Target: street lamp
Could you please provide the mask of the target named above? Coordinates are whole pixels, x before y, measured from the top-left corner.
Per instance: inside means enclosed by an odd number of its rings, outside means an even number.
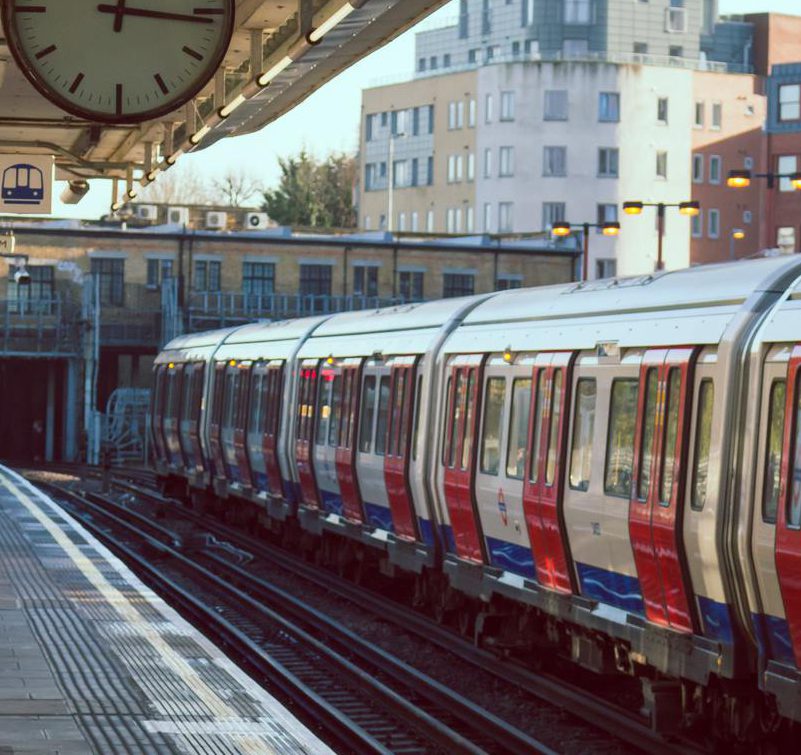
[[[801,173],[797,172],[789,173],[776,173],[772,172],[760,173],[753,173],[749,170],[740,169],[738,170],[730,170],[727,179],[727,185],[731,188],[747,188],[751,185],[753,178],[766,179],[768,189],[773,189],[777,179],[789,179],[794,190],[801,190]]]
[[[641,215],[645,207],[654,207],[657,209],[658,231],[658,251],[656,267],[656,271],[660,271],[664,269],[663,255],[663,249],[665,226],[665,216],[666,208],[672,207],[677,208],[680,214],[690,217],[699,215],[700,211],[700,203],[697,201],[686,201],[678,203],[648,203],[640,201],[629,201],[623,203],[623,210],[624,214],[635,216]]]
[[[589,249],[589,232],[591,228],[599,228],[606,237],[617,237],[620,232],[620,222],[588,223],[572,224],[566,221],[557,221],[553,223],[551,230],[552,235],[558,238],[569,236],[573,229],[580,228],[583,232],[583,258],[582,281],[588,281]]]
[[[744,239],[746,235],[744,230],[737,228],[733,228],[730,235],[729,256],[730,260],[735,260],[735,242]]]

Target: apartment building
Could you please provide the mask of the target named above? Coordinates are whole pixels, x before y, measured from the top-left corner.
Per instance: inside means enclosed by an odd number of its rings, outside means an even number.
[[[618,219],[619,206],[629,200],[671,204],[694,199],[702,202],[703,214],[691,220],[669,210],[666,216],[665,262],[668,269],[755,252],[761,236],[758,187],[733,199],[725,182],[725,171],[744,165],[762,166],[766,158],[761,132],[767,108],[761,75],[791,48],[783,42],[792,29],[801,34],[801,18],[786,17],[778,24],[769,14],[719,20],[715,2],[696,0],[633,3],[629,1],[553,0],[549,2],[464,0],[452,24],[417,35],[415,79],[363,92],[363,178],[359,221],[365,229],[416,228],[436,233],[520,233],[546,230],[557,220],[579,224],[621,220],[621,235],[614,240],[592,232],[589,277],[647,272],[654,268],[657,243],[655,213]],[[434,122],[429,134],[414,128],[392,130],[391,123]],[[731,230],[743,228],[747,237],[730,246]],[[374,182],[376,175],[393,186]],[[420,165],[430,166],[423,179]]]

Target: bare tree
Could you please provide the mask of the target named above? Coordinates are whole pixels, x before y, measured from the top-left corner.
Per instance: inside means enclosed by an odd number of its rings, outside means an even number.
[[[210,200],[210,191],[205,179],[199,175],[193,167],[184,164],[170,169],[161,175],[143,190],[140,196],[140,202],[152,202],[157,204],[180,205],[187,205],[208,204]]]
[[[230,207],[240,207],[244,205],[257,194],[261,194],[263,187],[255,177],[242,168],[229,168],[221,177],[213,179],[211,183],[215,199],[220,203]]]

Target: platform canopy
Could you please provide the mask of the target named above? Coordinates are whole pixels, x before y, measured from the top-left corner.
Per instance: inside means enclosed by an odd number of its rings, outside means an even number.
[[[56,158],[57,178],[64,180],[119,178],[118,198],[123,202],[188,152],[205,149],[222,138],[254,133],[304,100],[328,80],[383,45],[444,4],[443,0],[236,0],[235,32],[225,60],[215,77],[193,101],[161,119],[134,126],[94,124],[67,114],[42,96],[20,71],[4,39],[0,53],[0,152],[53,154]],[[325,35],[309,44],[309,31],[323,28]]]

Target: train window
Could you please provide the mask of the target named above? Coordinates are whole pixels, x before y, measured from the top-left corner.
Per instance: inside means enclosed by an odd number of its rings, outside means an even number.
[[[266,416],[264,396],[267,380],[265,375],[261,373],[253,373],[251,381],[251,395],[250,410],[251,414],[250,419],[250,426],[253,431],[264,432],[264,425]]]
[[[665,415],[664,446],[662,453],[662,474],[660,484],[660,504],[669,505],[671,498],[673,487],[677,438],[678,438],[681,391],[681,371],[677,368],[671,368],[668,375]]]
[[[236,424],[236,428],[246,432],[248,425],[248,416],[247,411],[252,387],[251,374],[251,369],[241,371],[243,372],[240,378],[240,388]]]
[[[342,396],[340,414],[339,429],[335,444],[344,448],[350,448],[351,444],[351,424],[353,412],[352,401],[352,387],[355,376],[355,372],[349,368],[343,373],[342,384]]]
[[[474,409],[474,397],[476,389],[476,370],[470,370],[468,375],[464,430],[464,434],[462,448],[461,469],[466,471],[470,462],[472,451],[473,433],[472,429]]]
[[[392,408],[389,420],[390,424],[389,435],[390,442],[389,447],[389,452],[391,456],[400,456],[403,448],[403,408],[405,396],[406,374],[406,370],[403,369],[396,371],[394,391],[394,395],[392,398]]]
[[[544,392],[545,380],[545,369],[539,370],[536,389],[535,410],[533,421],[533,432],[531,446],[531,462],[529,478],[531,483],[537,483],[539,474],[539,451],[540,447],[542,418],[544,409],[545,391]]]
[[[577,383],[573,424],[573,430],[569,484],[572,489],[582,491],[589,490],[591,469],[597,392],[596,379],[582,378]]]
[[[783,441],[785,418],[786,380],[776,380],[772,383],[769,400],[768,429],[763,488],[763,520],[767,523],[776,523],[778,503],[780,492],[780,481],[783,452]]]
[[[799,430],[801,430],[801,372],[799,372],[796,381],[795,412],[793,438],[794,448],[792,463],[793,467],[791,473],[790,497],[787,502],[787,526],[796,529],[801,528],[801,444],[799,437]]]
[[[500,467],[500,459],[502,426],[505,404],[506,380],[502,378],[489,378],[486,383],[484,405],[483,431],[480,468],[482,473],[498,476]]]
[[[462,410],[465,376],[463,371],[458,371],[455,384],[449,404],[448,418],[451,422],[447,458],[447,467],[455,467],[460,419]],[[451,383],[449,379],[449,396]]]
[[[322,373],[322,379],[319,383],[317,404],[319,408],[319,412],[317,417],[316,440],[316,445],[326,445],[328,440],[328,431],[331,412],[331,388],[333,381],[333,373]]]
[[[336,448],[339,429],[339,425],[341,421],[342,403],[342,385],[343,381],[341,375],[336,375],[333,380],[331,391],[331,409],[329,418],[328,439],[328,445]]]
[[[402,370],[398,378],[402,378],[402,387],[403,385],[402,398],[397,402],[398,408],[398,414],[400,426],[397,435],[397,455],[406,455],[407,438],[409,430],[408,424],[407,397],[411,390],[411,384],[412,372],[409,370]]]
[[[606,494],[626,498],[630,497],[637,409],[638,383],[637,379],[618,379],[613,381],[611,396],[607,443],[607,454],[605,467],[604,488]]]
[[[212,420],[215,425],[221,425],[223,413],[224,379],[224,369],[219,365],[215,368],[214,381],[214,397],[212,409]]]
[[[639,475],[637,485],[637,497],[641,500],[646,500],[649,491],[651,478],[653,450],[653,443],[655,431],[655,422],[657,405],[658,383],[658,377],[656,368],[650,368],[647,372],[645,386],[645,405],[643,417],[642,434],[640,453]]]
[[[384,376],[380,379],[378,395],[378,411],[376,427],[376,432],[375,453],[382,456],[385,455],[386,449],[387,431],[390,397],[390,376]]]
[[[363,394],[361,403],[362,407],[361,420],[359,434],[359,450],[363,453],[369,453],[372,445],[372,440],[373,420],[375,412],[376,380],[374,376],[367,376],[364,381]]]
[[[417,459],[417,449],[420,420],[422,392],[422,376],[418,376],[415,397],[414,420],[412,443],[412,459],[416,461]]]
[[[506,467],[506,477],[518,479],[523,479],[525,465],[526,438],[528,430],[529,411],[531,395],[531,379],[514,379],[512,387],[512,402],[510,418]]]
[[[554,481],[556,472],[557,458],[559,451],[559,429],[562,406],[563,376],[563,370],[558,370],[553,377],[552,390],[552,396],[549,440],[546,469],[546,484],[550,486]]]
[[[191,419],[193,412],[193,404],[195,393],[195,384],[200,371],[193,365],[186,365],[184,372],[184,389],[182,395],[182,404],[180,417],[182,421]]]
[[[234,424],[238,396],[239,382],[239,371],[235,370],[226,373],[225,382],[225,390],[223,420],[222,425],[227,428],[232,428]]]
[[[691,505],[694,510],[702,510],[705,504],[707,495],[709,456],[710,457],[714,395],[714,385],[712,379],[703,379],[700,385],[696,423],[692,494]]]

